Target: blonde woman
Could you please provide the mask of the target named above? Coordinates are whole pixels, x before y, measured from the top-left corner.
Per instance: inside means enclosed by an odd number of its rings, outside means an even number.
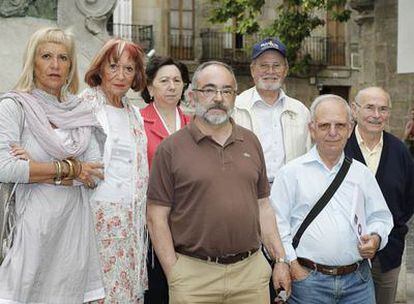
[[[14,90],[3,96],[0,105],[0,182],[18,183],[16,194],[16,207],[17,221],[13,236],[13,243],[0,268],[0,303],[81,303],[103,298],[104,294],[89,204],[88,189],[94,187],[97,178],[102,178],[101,165],[96,162],[99,158],[99,150],[92,129],[96,122],[90,108],[74,95],[78,88],[78,80],[75,48],[72,36],[58,28],[46,28],[37,31],[31,36],[25,54],[23,71]]]

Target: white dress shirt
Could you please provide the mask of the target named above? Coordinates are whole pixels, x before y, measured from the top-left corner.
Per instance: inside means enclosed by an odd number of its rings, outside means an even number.
[[[259,127],[257,135],[262,146],[266,164],[266,169],[269,180],[272,182],[277,172],[283,165],[285,161],[285,155],[283,139],[283,132],[281,122],[281,115],[283,110],[285,96],[284,92],[280,89],[279,99],[272,105],[270,105],[264,101],[262,99],[258,92],[255,89],[253,97],[254,102],[252,108],[252,113],[256,116]]]
[[[271,189],[271,201],[277,217],[279,232],[289,260],[294,260],[298,257],[306,258],[321,264],[336,266],[352,264],[362,259],[357,248],[358,240],[351,224],[351,213],[354,191],[361,191],[364,199],[367,233],[377,232],[381,237],[380,250],[384,247],[388,240],[388,235],[393,226],[393,220],[380,189],[373,175],[367,167],[358,161],[354,160],[344,180],[330,201],[304,232],[298,246],[295,251],[292,245],[293,237],[306,216],[325,191],[336,175],[341,166],[345,155],[341,156],[340,160],[331,170],[323,163],[315,146],[308,153],[290,162],[279,171]]]

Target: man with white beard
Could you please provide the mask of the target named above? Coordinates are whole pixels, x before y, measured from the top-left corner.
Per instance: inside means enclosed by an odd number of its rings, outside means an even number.
[[[288,73],[289,68],[286,56],[286,46],[276,38],[267,38],[254,45],[252,52],[252,61],[250,69],[255,86],[241,93],[236,99],[235,108],[233,116],[236,123],[254,132],[258,137],[263,148],[269,182],[271,184],[277,172],[285,163],[306,153],[310,148],[311,141],[307,126],[310,120],[309,110],[300,101],[286,95],[281,87]]]

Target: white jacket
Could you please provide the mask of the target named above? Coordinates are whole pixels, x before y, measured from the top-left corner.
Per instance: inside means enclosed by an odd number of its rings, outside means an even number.
[[[281,125],[282,129],[285,155],[285,163],[306,153],[311,147],[311,140],[308,128],[308,124],[310,121],[310,113],[307,107],[303,103],[298,100],[285,95],[285,99],[283,109],[281,116]],[[259,134],[259,125],[252,111],[252,107],[255,101],[253,97],[256,90],[254,86],[238,95],[236,99],[233,117],[236,123],[254,132],[256,135]]]

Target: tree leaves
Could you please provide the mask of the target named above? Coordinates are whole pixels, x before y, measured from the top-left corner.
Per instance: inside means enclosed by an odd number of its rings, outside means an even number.
[[[260,29],[258,21],[261,15],[265,0],[211,0],[214,6],[209,20],[214,23],[225,23],[230,19],[234,20],[232,24],[229,28],[230,32],[244,34],[250,34],[257,33],[261,36],[266,36],[277,37],[286,44],[288,57],[292,71],[298,73],[304,73],[309,67],[311,61],[310,54],[305,54],[299,61],[297,55],[305,38],[310,36],[311,32],[318,27],[324,25],[325,21],[318,12],[325,11],[330,14],[331,18],[340,22],[344,22],[348,21],[351,15],[351,11],[345,8],[346,0],[286,0],[275,8],[278,17],[267,27]]]

